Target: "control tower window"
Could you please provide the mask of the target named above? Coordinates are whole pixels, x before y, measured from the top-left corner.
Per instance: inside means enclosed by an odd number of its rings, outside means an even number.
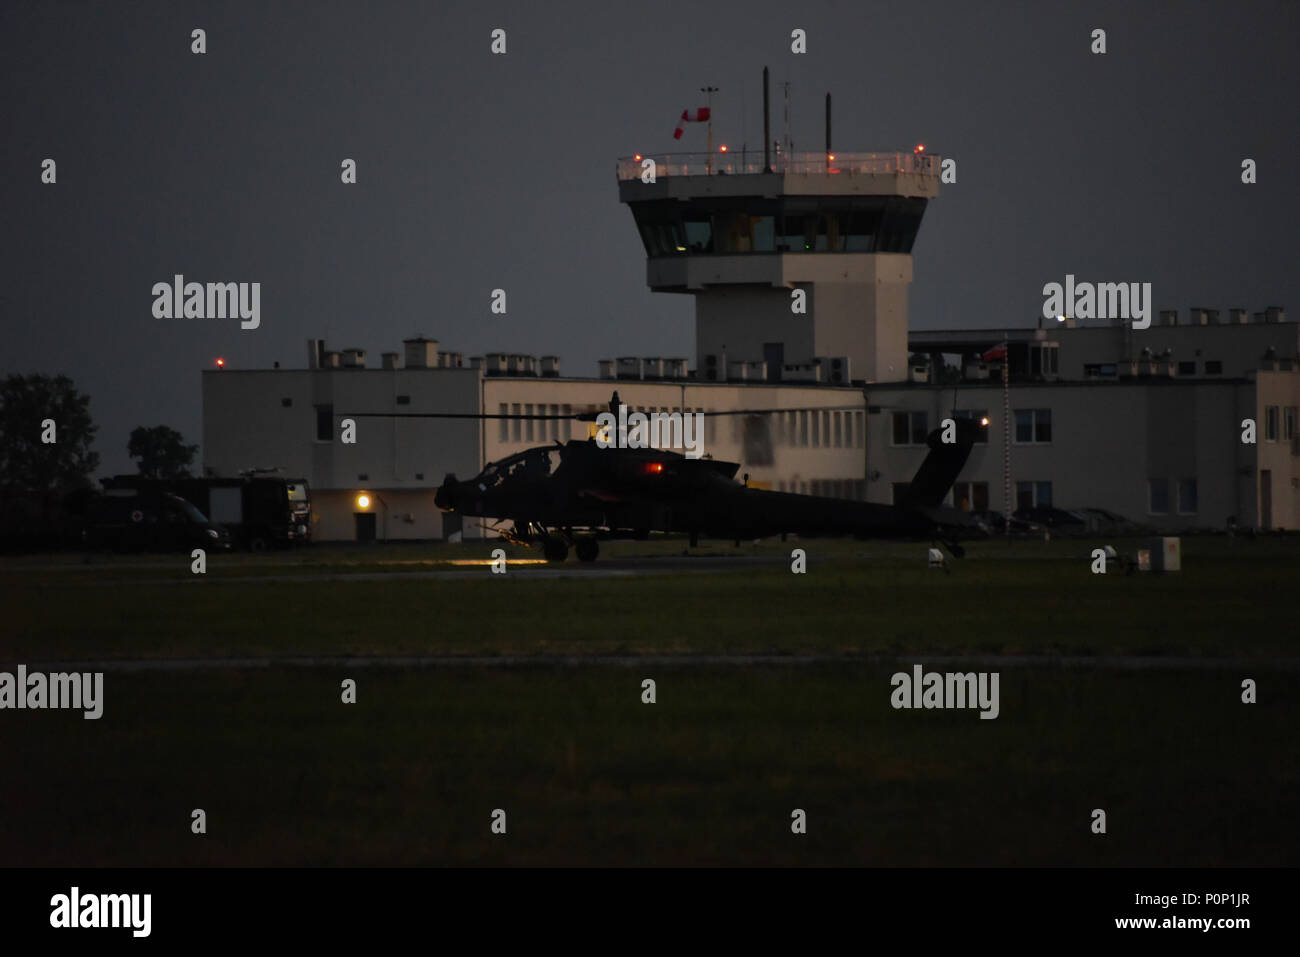
[[[686,239],[680,224],[666,223],[650,223],[640,226],[642,237],[648,253],[651,257],[674,255],[686,252]]]
[[[776,252],[804,252],[804,231],[802,215],[784,215],[777,220]]]
[[[926,200],[904,197],[891,197],[887,202],[879,233],[877,252],[911,252],[926,204]]]
[[[715,251],[721,253],[748,252],[747,218],[739,211],[714,212],[712,219],[713,231],[715,239]]]
[[[692,210],[686,213],[684,217],[684,227],[688,252],[692,254],[709,254],[714,252],[713,241],[713,230],[711,216],[706,211]]]
[[[781,213],[776,225],[776,252],[795,252],[812,251],[816,238],[817,198],[798,197],[785,199],[782,204]]]
[[[883,209],[878,206],[873,209],[854,209],[846,215],[844,252],[873,252],[882,216]]]
[[[816,250],[820,252],[843,252],[843,244],[841,230],[841,215],[831,212],[819,216],[819,227],[817,239]]]
[[[685,254],[687,250],[686,234],[675,203],[647,203],[634,205],[633,212],[648,256],[652,257]]]

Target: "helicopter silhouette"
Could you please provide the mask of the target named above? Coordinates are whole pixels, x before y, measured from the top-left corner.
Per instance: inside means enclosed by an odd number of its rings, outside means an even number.
[[[641,448],[626,434],[536,446],[487,464],[480,473],[464,481],[449,473],[434,496],[438,509],[479,521],[511,543],[541,548],[548,561],[564,562],[572,545],[580,561],[595,561],[601,540],[647,537],[653,532],[686,534],[694,548],[701,537],[738,541],[776,536],[929,539],[946,547],[957,558],[965,553],[958,539],[984,536],[983,530],[960,510],[942,504],[965,464],[983,424],[961,417],[927,435],[928,454],[896,505],[753,488],[735,478],[740,464],[654,448]],[[591,422],[591,412],[568,416],[521,416],[460,413],[353,413],[376,416],[456,418],[571,418]],[[740,410],[696,415],[757,414],[790,410]],[[610,402],[610,419],[616,419],[620,405],[616,391]]]

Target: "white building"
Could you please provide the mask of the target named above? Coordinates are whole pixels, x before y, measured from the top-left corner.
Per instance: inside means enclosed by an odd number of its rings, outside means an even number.
[[[588,437],[592,424],[573,420],[426,418],[419,414],[568,416],[605,410],[616,388],[623,403],[641,411],[781,410],[707,419],[704,453],[733,462],[760,487],[889,503],[924,458],[924,435],[955,410],[990,419],[987,442],[977,446],[954,492],[954,505],[977,509],[1029,506],[1098,507],[1159,528],[1300,528],[1300,328],[1276,306],[1261,311],[1193,309],[1184,323],[1169,309],[1145,331],[1107,323],[1039,322],[1039,328],[908,331],[906,306],[914,245],[927,202],[938,195],[940,159],[920,153],[780,156],[778,168],[726,159],[661,158],[654,183],[643,182],[644,157],[619,161],[619,194],[631,210],[647,251],[647,283],[652,289],[692,295],[696,300],[697,368],[679,358],[623,357],[601,361],[598,378],[562,378],[559,358],[498,354],[467,359],[418,337],[370,369],[363,349],[328,352],[312,339],[306,369],[204,372],[204,468],[219,476],[274,465],[312,485],[317,540],[438,539],[461,530],[459,516],[442,516],[432,498],[447,473],[470,477],[489,462],[531,446]],[[1005,340],[1010,387],[1004,401],[1001,360],[980,358]],[[1244,420],[1256,422],[1256,443],[1243,442]],[[353,419],[355,442],[344,442],[345,419]]]

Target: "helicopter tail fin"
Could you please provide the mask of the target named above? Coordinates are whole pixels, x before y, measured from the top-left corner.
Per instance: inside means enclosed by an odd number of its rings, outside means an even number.
[[[982,427],[977,421],[968,418],[954,419],[955,427],[950,434],[954,441],[943,442],[945,428],[934,429],[927,437],[927,444],[930,450],[909,486],[904,505],[911,507],[936,507],[941,505],[967,461],[976,438]]]

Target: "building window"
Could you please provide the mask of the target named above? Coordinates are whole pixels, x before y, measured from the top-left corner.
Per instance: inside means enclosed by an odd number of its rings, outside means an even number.
[[[509,441],[509,436],[510,420],[506,418],[499,419],[498,441],[503,443]],[[509,415],[507,403],[499,403],[499,415],[504,416]]]
[[[1148,480],[1149,492],[1149,514],[1156,515],[1168,514],[1169,509],[1169,485],[1168,480],[1163,478],[1157,479],[1153,478]]]
[[[1283,438],[1288,441],[1297,437],[1297,425],[1298,411],[1296,406],[1288,406],[1283,411]]]
[[[1015,410],[1016,430],[1015,439],[1017,444],[1050,443],[1052,438],[1052,425],[1050,409],[1043,409],[1025,410]]]
[[[1097,378],[1116,377],[1118,371],[1116,363],[1089,363],[1084,365],[1084,374],[1086,378]]]
[[[749,415],[744,417],[744,460],[748,465],[761,466],[773,465],[774,460],[771,437],[767,416]]]
[[[410,395],[396,395],[396,405],[410,405]]]
[[[843,429],[844,413],[839,411],[831,413],[833,421],[834,433],[833,446],[841,449],[844,445],[844,436]]]
[[[1178,513],[1185,515],[1196,514],[1198,510],[1197,481],[1193,479],[1180,479],[1178,486]]]
[[[865,448],[865,426],[864,422],[865,414],[862,412],[853,412],[855,422],[854,427],[854,434],[857,448]]]
[[[1058,373],[1059,363],[1059,346],[1055,344],[1035,346],[1030,347],[1030,373],[1034,376],[1053,376]]]
[[[798,413],[799,419],[799,445],[805,447],[809,444],[808,417],[808,412],[804,410]]]
[[[924,445],[927,433],[927,414],[922,411],[917,412],[892,412],[892,421],[893,429],[892,444],[896,446]]]
[[[1222,374],[1222,362],[1218,360],[1210,360],[1205,362],[1205,373],[1208,375],[1215,375]]]
[[[530,442],[534,441],[534,420],[529,418],[524,421],[524,427],[525,441]],[[524,404],[524,412],[525,416],[532,416],[534,413],[534,406],[530,403]]]
[[[571,417],[573,413],[571,404],[562,404],[562,414],[566,417],[562,425],[560,438],[565,441],[572,439],[572,422]]]
[[[1178,364],[1178,375],[1182,376],[1187,375],[1195,375],[1196,371],[1196,365],[1195,361],[1180,361]]]
[[[1052,483],[1048,481],[1018,481],[1016,485],[1016,503],[1018,509],[1025,509],[1037,507],[1052,507]]]
[[[964,512],[975,511],[983,511],[989,509],[989,487],[987,482],[959,482],[954,485],[953,494],[953,502],[955,507]]]
[[[820,428],[821,420],[821,414],[815,410],[811,412],[811,447],[820,447],[821,443],[821,432]]]
[[[521,413],[521,407],[519,403],[512,403],[512,414],[516,417],[512,421],[512,428],[511,432],[513,441],[518,442],[522,440],[522,422],[518,417]]]
[[[316,419],[316,441],[328,442],[333,440],[333,408],[332,404],[315,405]]]
[[[1265,441],[1277,441],[1279,429],[1279,407],[1275,405],[1265,407],[1265,414],[1264,418],[1265,426]]]
[[[954,418],[959,419],[973,419],[977,424],[990,417],[987,410],[957,410],[954,414]],[[989,427],[982,427],[977,432],[974,440],[976,444],[987,444]]]

